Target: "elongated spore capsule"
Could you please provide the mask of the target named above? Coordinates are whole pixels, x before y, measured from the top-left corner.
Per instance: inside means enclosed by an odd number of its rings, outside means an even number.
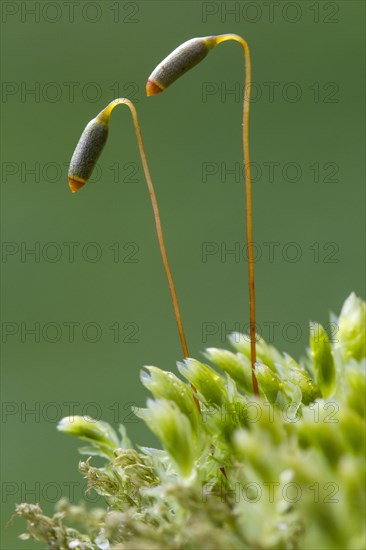
[[[68,175],[69,185],[72,192],[75,192],[85,185],[89,178],[103,149],[108,137],[108,126],[101,118],[99,114],[98,116],[90,121],[85,128],[81,136],[75,149],[70,163]]]
[[[185,42],[178,47],[171,53],[154,69],[149,78],[146,85],[146,92],[148,96],[154,95],[163,91],[171,84],[206,57],[209,52],[216,44],[216,37],[202,37],[191,39]]]

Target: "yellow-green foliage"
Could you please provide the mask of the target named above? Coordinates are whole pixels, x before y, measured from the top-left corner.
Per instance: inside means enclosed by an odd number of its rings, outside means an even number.
[[[120,438],[108,424],[78,417],[62,419],[59,429],[88,441],[90,447],[81,449],[82,454],[101,456],[107,460],[103,468],[93,467],[90,459],[80,463],[80,471],[87,478],[89,487],[104,497],[108,508],[91,510],[61,500],[53,517],[45,517],[38,505],[21,504],[17,508],[17,514],[27,520],[27,533],[23,536],[43,541],[48,548],[157,550],[230,549],[341,549],[357,550],[365,547],[365,303],[352,294],[346,301],[338,321],[337,342],[330,342],[321,324],[311,323],[309,356],[300,364],[261,340],[258,344],[257,376],[261,396],[257,400],[251,392],[250,347],[243,336],[233,335],[231,339],[236,352],[211,348],[205,354],[212,366],[190,359],[177,366],[185,381],[152,366],[140,377],[152,394],[146,408],[134,410],[161,440],[162,450],[146,448],[133,449],[122,426]],[[196,387],[200,413],[192,396],[190,383]],[[80,532],[68,527],[76,518],[83,528]]]

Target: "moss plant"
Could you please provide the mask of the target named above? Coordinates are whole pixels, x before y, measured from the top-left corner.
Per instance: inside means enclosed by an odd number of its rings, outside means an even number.
[[[177,365],[183,379],[154,367],[147,367],[141,374],[141,381],[152,394],[145,408],[135,408],[135,414],[144,420],[161,442],[161,450],[132,445],[122,425],[117,432],[106,423],[82,417],[65,418],[57,425],[60,431],[86,441],[88,446],[78,450],[88,458],[79,463],[80,473],[87,479],[89,491],[95,491],[105,499],[106,507],[87,510],[82,503],[76,506],[64,499],[59,502],[52,517],[45,516],[38,504],[19,504],[16,514],[27,521],[27,531],[21,537],[42,541],[46,548],[132,550],[255,549],[341,549],[358,550],[365,547],[365,448],[366,382],[365,335],[366,304],[352,293],[345,302],[338,320],[337,341],[331,342],[321,325],[310,324],[310,346],[304,359],[298,362],[262,340],[258,341],[256,371],[261,397],[254,396],[251,381],[250,346],[245,338],[235,333],[231,336],[232,351],[213,348],[206,350],[205,357],[213,366],[190,358]],[[188,382],[196,386],[201,412],[197,411]],[[98,455],[104,459],[103,467],[95,467],[90,456]],[[217,466],[224,465],[225,477]]]
[[[78,451],[87,458],[79,462],[79,472],[87,480],[88,490],[98,493],[106,503],[103,508],[87,508],[85,502],[77,505],[62,498],[51,517],[44,515],[40,504],[20,503],[15,514],[26,521],[26,531],[20,538],[41,541],[47,549],[108,550],[320,550],[358,550],[365,547],[365,449],[366,373],[365,342],[366,304],[352,293],[347,299],[336,322],[339,328],[334,342],[319,323],[310,323],[309,347],[306,357],[298,362],[255,335],[254,261],[252,243],[252,217],[248,127],[249,122],[250,58],[247,43],[238,35],[228,34],[190,40],[179,47],[154,70],[147,84],[148,96],[158,93],[203,59],[212,48],[228,39],[238,41],[244,49],[246,73],[246,90],[243,109],[243,153],[246,170],[247,236],[249,254],[250,342],[241,334],[233,334],[230,339],[233,350],[210,348],[203,353],[207,363],[189,357],[178,302],[164,244],[157,201],[148,166],[135,106],[126,99],[115,100],[87,125],[78,143],[70,165],[69,182],[72,192],[78,191],[86,183],[107,140],[110,114],[118,104],[128,105],[132,115],[145,176],[154,212],[159,245],[170,289],[184,357],[177,365],[181,377],[154,367],[145,367],[141,374],[141,383],[152,393],[144,408],[134,408],[135,415],[142,419],[159,440],[161,449],[132,444],[123,425],[116,430],[106,422],[78,416],[63,418],[58,425],[58,431],[77,437],[87,443]],[[103,460],[103,466],[94,465],[94,455]]]

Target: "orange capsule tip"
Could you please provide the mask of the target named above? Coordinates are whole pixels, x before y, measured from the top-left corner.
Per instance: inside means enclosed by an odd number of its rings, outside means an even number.
[[[70,190],[71,188],[72,193],[74,193],[79,190],[86,184],[86,180],[80,179],[82,178],[72,177],[70,176],[68,179]]]
[[[149,96],[155,95],[164,91],[164,89],[162,86],[155,82],[149,79],[146,84],[146,95]]]

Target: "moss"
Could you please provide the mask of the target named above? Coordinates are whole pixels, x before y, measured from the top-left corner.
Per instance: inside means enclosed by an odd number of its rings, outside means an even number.
[[[102,469],[92,466],[90,458],[80,463],[80,471],[88,482],[88,487],[104,497],[107,508],[90,510],[61,500],[53,517],[45,517],[38,505],[20,504],[15,513],[27,521],[27,531],[21,538],[32,538],[45,543],[47,548],[149,550],[238,549],[357,549],[365,546],[364,514],[365,510],[365,358],[361,351],[364,340],[364,303],[353,295],[342,310],[340,342],[324,342],[325,332],[317,339],[312,329],[308,372],[291,358],[262,342],[262,363],[256,364],[261,398],[253,396],[247,379],[240,376],[240,365],[247,369],[249,362],[225,350],[207,350],[206,356],[220,372],[193,360],[188,360],[179,368],[187,383],[168,373],[150,367],[141,380],[153,395],[145,409],[135,409],[161,441],[162,449],[133,448],[122,426],[119,435],[107,424],[80,417],[63,419],[59,427],[62,431],[88,441],[91,447],[79,450],[85,455],[98,454],[106,460]],[[188,382],[194,382],[202,411],[199,415]],[[70,527],[76,520],[80,526],[80,532]],[[315,381],[308,373],[315,372]]]

